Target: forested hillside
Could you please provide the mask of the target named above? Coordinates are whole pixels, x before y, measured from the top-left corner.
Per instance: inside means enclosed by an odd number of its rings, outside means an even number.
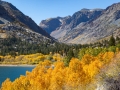
[[[100,44],[101,46],[102,47],[96,46],[98,43],[94,45],[87,45],[83,47],[78,49],[77,53],[76,50],[74,46],[71,46],[67,54],[61,52],[55,52],[57,53],[50,52],[49,54],[45,55],[44,55],[40,53],[25,55],[20,55],[14,56],[8,55],[4,56],[0,56],[1,60],[1,63],[12,63],[14,64],[18,62],[22,64],[39,64],[30,72],[27,71],[25,76],[21,76],[14,81],[12,82],[11,83],[10,79],[7,79],[2,83],[1,90],[50,90],[57,90],[55,89],[62,90],[94,90],[104,88],[103,90],[110,90],[111,87],[112,89],[111,90],[119,90],[119,74],[120,66],[119,68],[120,63],[120,59],[119,57],[120,53],[120,49],[119,38],[117,42],[112,35],[110,39],[107,43],[103,45]]]

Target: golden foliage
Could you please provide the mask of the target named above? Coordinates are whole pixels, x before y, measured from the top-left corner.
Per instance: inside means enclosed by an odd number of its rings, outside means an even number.
[[[109,64],[114,56],[114,53],[112,52],[107,52],[103,53],[100,53],[100,54],[96,56],[88,55],[90,54],[85,54],[81,60],[80,60],[76,58],[72,58],[70,62],[68,67],[64,66],[64,64],[61,60],[59,55],[58,57],[60,58],[54,60],[58,60],[53,64],[51,61],[47,60],[44,60],[44,62],[40,62],[38,66],[31,71],[33,72],[26,72],[26,76],[21,76],[13,82],[12,82],[8,79],[4,82],[3,82],[1,90],[73,90],[80,90],[78,89],[82,86],[85,86],[91,82],[93,82],[95,78],[95,74],[96,76],[100,71],[100,70],[104,65]],[[41,54],[34,54],[32,55],[27,55],[21,58],[27,61],[28,59],[28,62],[33,62],[38,60],[41,61],[46,57]],[[16,59],[20,58],[21,57],[16,57]],[[52,57],[55,58],[56,58],[56,56]],[[86,90],[84,89],[79,89],[82,90]]]

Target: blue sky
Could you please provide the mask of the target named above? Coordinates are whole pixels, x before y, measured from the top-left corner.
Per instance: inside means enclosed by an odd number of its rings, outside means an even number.
[[[99,8],[105,9],[108,5],[109,6],[114,3],[120,2],[120,0],[2,0],[5,1],[12,3],[15,6],[26,15],[30,16],[37,24],[39,24],[41,20],[47,19],[48,18],[60,16],[62,17],[66,16],[71,15],[76,12],[82,9],[82,8],[86,8],[90,9]]]

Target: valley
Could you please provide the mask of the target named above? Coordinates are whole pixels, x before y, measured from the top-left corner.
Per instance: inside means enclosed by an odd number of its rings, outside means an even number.
[[[115,3],[109,6],[105,9],[95,8],[97,9],[88,9],[84,8],[70,15],[63,17],[58,16],[46,19],[41,21],[38,26],[30,17],[26,15],[10,3],[2,0],[0,0],[0,71],[1,69],[0,78],[0,90],[119,90],[120,88],[120,46],[120,3]],[[13,79],[6,76],[6,80],[2,78],[7,72],[12,73],[13,76],[17,76],[18,71],[20,76],[18,76]],[[25,66],[26,67],[31,65],[32,69],[28,69],[23,70],[23,68],[17,68]],[[17,71],[12,72],[13,69],[17,69]],[[13,66],[10,72],[10,66]],[[5,68],[5,73],[2,72]],[[27,73],[20,73],[22,71]]]

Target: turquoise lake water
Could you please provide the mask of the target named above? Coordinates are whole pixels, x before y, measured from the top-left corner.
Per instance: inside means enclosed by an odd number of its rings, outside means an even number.
[[[32,71],[32,69],[36,66],[29,66],[31,67],[25,66],[0,66],[0,85],[1,87],[2,82],[8,78],[10,78],[11,81],[13,81],[21,75],[25,75],[26,71]]]

